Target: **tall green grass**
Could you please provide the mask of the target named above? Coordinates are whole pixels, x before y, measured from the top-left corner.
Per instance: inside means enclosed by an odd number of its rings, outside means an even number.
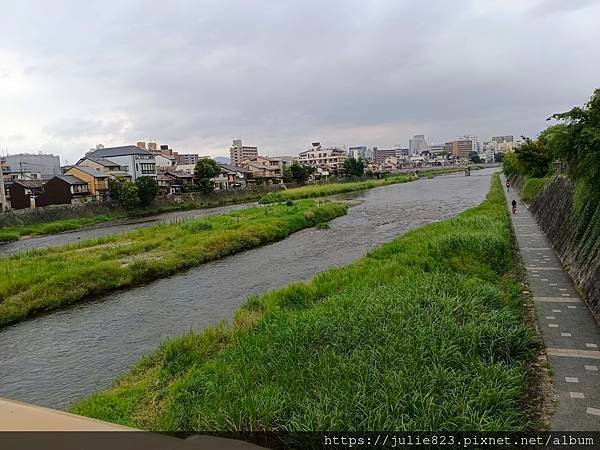
[[[399,183],[403,183],[417,179],[417,177],[401,175],[392,177],[356,182],[348,182],[308,185],[283,191],[272,192],[267,194],[260,199],[259,203],[264,204],[282,202],[288,200],[295,200],[303,198],[311,198],[320,197],[355,191],[369,189],[376,187]]]
[[[525,365],[537,345],[534,332],[522,322],[520,289],[513,275],[512,242],[505,200],[497,174],[486,202],[451,219],[419,228],[379,248],[349,266],[326,271],[307,283],[299,283],[259,296],[251,296],[232,321],[164,342],[155,352],[145,357],[110,390],[97,393],[71,407],[75,413],[145,429],[169,432],[226,431],[395,430],[474,431],[523,430],[529,426],[520,404],[526,385]]]
[[[521,197],[524,202],[530,203],[544,187],[547,181],[548,181],[548,177],[539,178],[535,178],[527,177],[524,182],[523,187],[521,193]]]
[[[381,179],[373,179],[361,181],[350,181],[308,185],[283,191],[272,192],[267,194],[260,199],[259,203],[264,204],[282,202],[288,200],[295,200],[303,198],[313,198],[334,195],[349,192],[364,190],[387,185],[407,182],[416,180],[420,178],[432,178],[436,175],[440,175],[457,172],[462,172],[465,168],[448,167],[444,168],[435,168],[420,171],[418,174],[389,176]],[[483,166],[478,166],[475,168],[483,168]]]
[[[169,275],[183,269],[283,238],[300,229],[316,225],[344,214],[348,208],[345,204],[307,200],[290,205],[275,205],[246,209],[222,215],[190,220],[177,224],[167,224],[144,228],[123,234],[114,235],[67,246],[23,253],[0,259],[0,326],[17,321],[37,312],[51,310],[82,299],[87,296],[141,283]]]
[[[96,224],[127,217],[125,213],[108,213],[92,216],[55,220],[39,223],[17,226],[0,227],[0,242],[8,242],[13,241],[25,236],[34,236],[52,234],[80,229],[82,227]]]

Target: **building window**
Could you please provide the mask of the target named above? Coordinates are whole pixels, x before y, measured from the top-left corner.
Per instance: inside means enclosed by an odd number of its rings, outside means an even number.
[[[141,170],[142,174],[154,174],[155,172],[155,164],[147,163],[142,163],[141,166]]]

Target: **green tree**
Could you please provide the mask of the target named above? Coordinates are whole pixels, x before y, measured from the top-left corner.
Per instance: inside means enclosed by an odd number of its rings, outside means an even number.
[[[294,161],[291,166],[289,166],[290,175],[292,180],[296,182],[301,184],[306,182],[315,170],[314,168],[307,167],[300,164],[296,161]]]
[[[470,161],[476,164],[482,163],[480,162],[482,161],[481,159],[477,152],[471,152],[469,155],[469,157]]]
[[[219,167],[217,163],[212,159],[205,158],[199,160],[196,164],[194,172],[195,174],[197,184],[198,183],[199,187],[202,192],[207,193],[214,191],[214,184],[212,180],[219,172]]]
[[[361,158],[357,159],[351,158],[347,158],[344,162],[344,168],[346,176],[355,177],[362,177],[364,174],[365,166],[364,162]]]
[[[111,182],[110,188],[110,192],[111,198],[124,207],[129,209],[138,206],[140,201],[138,194],[138,186],[134,183],[125,181],[125,182],[118,181],[114,180],[116,181]]]
[[[137,179],[135,183],[138,189],[138,195],[141,206],[149,206],[154,199],[158,194],[159,189],[156,181],[152,177],[142,176]]]
[[[520,174],[531,176],[537,178],[545,176],[549,172],[553,158],[545,146],[545,141],[542,136],[535,141],[523,136],[522,138],[524,142],[520,147],[516,149],[514,153],[517,159],[517,169]]]
[[[588,182],[595,192],[600,192],[600,89],[596,89],[588,102],[582,107],[574,107],[569,111],[552,115],[548,120],[554,119],[561,123],[557,126],[551,127],[545,131],[544,137],[553,156],[567,163],[569,175],[575,179],[583,179]]]

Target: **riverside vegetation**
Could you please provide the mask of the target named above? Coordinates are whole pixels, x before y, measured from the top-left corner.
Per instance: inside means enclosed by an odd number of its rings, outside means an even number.
[[[328,221],[346,213],[347,205],[343,203],[323,202],[306,200],[293,203],[251,208],[212,217],[188,220],[181,223],[159,225],[61,247],[32,251],[0,259],[0,326],[14,322],[40,311],[48,311],[80,300],[88,296],[153,280],[199,264],[283,238],[296,231]]]
[[[294,200],[304,198],[313,198],[334,195],[344,193],[375,188],[392,184],[403,183],[416,180],[420,178],[431,178],[436,175],[440,175],[463,171],[463,168],[448,167],[446,168],[432,169],[421,171],[417,174],[391,176],[379,179],[372,179],[361,181],[349,181],[341,183],[329,183],[308,185],[287,190],[268,193],[259,200],[259,203],[264,204],[282,202],[288,200]]]
[[[358,182],[351,181],[302,186],[285,191],[266,194],[259,190],[249,190],[218,193],[206,193],[193,199],[181,203],[143,208],[125,209],[117,207],[106,207],[104,213],[83,217],[67,218],[41,222],[10,224],[0,226],[0,243],[14,241],[27,236],[37,236],[77,230],[83,227],[120,219],[144,217],[162,213],[185,210],[207,208],[224,205],[245,203],[259,200],[263,204],[278,202],[290,199],[311,198],[373,188],[385,185],[410,181],[423,177],[428,177],[463,170],[454,168],[424,170],[419,176],[411,175],[396,176]]]
[[[76,230],[86,226],[117,220],[137,218],[170,212],[213,207],[251,202],[259,199],[264,195],[264,191],[255,190],[205,194],[183,202],[143,208],[126,209],[107,205],[102,213],[79,217],[70,217],[42,222],[37,219],[31,223],[6,224],[0,227],[0,243],[13,241],[26,236],[38,236]],[[78,210],[73,211],[77,214],[81,214]]]
[[[384,245],[349,266],[326,271],[307,283],[296,283],[260,296],[251,296],[230,322],[165,341],[155,352],[145,357],[109,390],[92,395],[70,408],[75,413],[139,428],[166,432],[227,431],[240,433],[244,431],[367,430],[435,430],[510,431],[531,428],[521,402],[527,386],[527,365],[539,344],[532,328],[524,323],[521,293],[514,274],[513,244],[505,200],[498,175],[494,176],[486,201],[452,219],[419,228]]]

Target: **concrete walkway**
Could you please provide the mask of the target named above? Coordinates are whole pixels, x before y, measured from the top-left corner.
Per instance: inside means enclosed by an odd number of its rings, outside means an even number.
[[[558,409],[552,421],[552,429],[559,431],[600,431],[600,331],[589,309],[579,295],[566,271],[529,210],[512,188],[506,193],[509,207],[514,198],[517,202],[517,213],[511,216],[514,230],[525,266],[529,285],[536,307],[537,318],[553,373],[554,385],[559,397]]]

